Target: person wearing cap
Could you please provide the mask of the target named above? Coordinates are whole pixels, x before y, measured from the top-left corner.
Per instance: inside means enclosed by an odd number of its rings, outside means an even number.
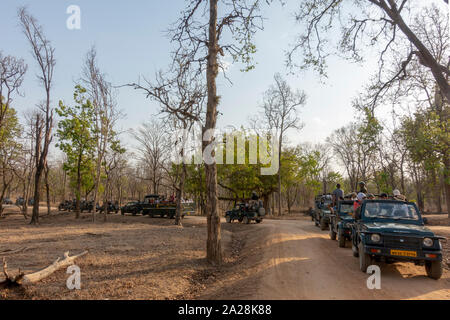
[[[401,193],[398,189],[395,189],[393,192],[394,198],[395,200],[402,201],[406,201],[406,197],[403,195]]]
[[[357,201],[354,202],[354,212],[353,217],[355,220],[360,219],[361,209],[362,202],[366,199],[366,194],[365,194],[361,192],[357,194]]]
[[[368,192],[366,185],[366,183],[362,181],[363,182],[359,182],[359,185],[360,191],[358,192],[362,193],[367,194]]]

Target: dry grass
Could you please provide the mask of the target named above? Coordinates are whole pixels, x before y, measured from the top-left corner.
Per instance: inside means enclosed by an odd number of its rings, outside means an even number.
[[[193,217],[186,217],[183,229],[173,225],[173,220],[163,219],[151,219],[150,217],[110,215],[107,223],[100,222],[92,223],[90,214],[86,214],[79,220],[75,220],[72,214],[67,213],[43,218],[40,227],[29,226],[20,215],[11,215],[0,223],[0,252],[27,247],[25,251],[6,256],[10,270],[14,272],[19,268],[26,272],[36,271],[47,266],[66,251],[76,254],[89,249],[89,254],[76,262],[82,273],[82,290],[69,291],[66,287],[67,275],[63,269],[36,285],[25,290],[9,290],[2,293],[3,298],[14,299],[164,299],[193,298],[201,289],[201,281],[192,281],[206,272],[215,272],[205,261],[206,223],[205,218]],[[231,239],[231,233],[225,230],[223,234],[226,252]]]

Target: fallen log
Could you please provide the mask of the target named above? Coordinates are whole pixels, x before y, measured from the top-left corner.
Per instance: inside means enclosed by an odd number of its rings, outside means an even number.
[[[9,249],[1,251],[0,252],[0,256],[10,255],[19,253],[23,253],[25,251],[29,249],[30,248],[24,247],[23,248],[15,249],[17,250]]]
[[[64,252],[64,259],[59,258],[53,263],[49,266],[42,270],[34,273],[29,274],[25,274],[19,271],[18,275],[13,277],[8,273],[6,259],[3,259],[3,272],[5,276],[5,280],[0,282],[0,287],[11,286],[30,285],[38,282],[46,278],[52,274],[60,269],[73,265],[76,259],[85,255],[89,252],[86,251],[78,255],[73,256],[69,256],[69,252]]]

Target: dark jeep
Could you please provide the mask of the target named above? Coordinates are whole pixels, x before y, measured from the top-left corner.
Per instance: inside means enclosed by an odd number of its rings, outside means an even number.
[[[108,214],[113,212],[117,214],[118,213],[120,209],[118,205],[111,202],[109,200],[106,207],[107,208],[107,212]],[[97,202],[96,208],[96,212],[102,213],[105,211],[105,207],[104,203],[101,207]]]
[[[12,205],[13,203],[11,199],[9,198],[4,198],[3,200],[3,204],[6,205]]]
[[[330,222],[330,217],[331,211],[330,207],[332,204],[332,199],[331,195],[322,195],[321,197],[320,195],[320,200],[316,200],[316,209],[314,212],[314,219],[315,225],[320,227],[322,231],[328,229],[328,226]]]
[[[135,201],[133,202],[129,202],[121,208],[121,214],[124,215],[127,213],[131,213],[134,216],[138,214],[142,211],[142,207],[140,203],[141,202]]]
[[[330,238],[335,241],[337,236],[339,247],[345,247],[346,240],[351,241],[351,225],[354,221],[353,216],[353,209],[354,201],[348,200],[339,201],[337,207],[335,207],[334,212],[330,216],[330,222],[329,226],[330,232]]]
[[[236,220],[245,224],[249,224],[251,221],[255,221],[256,223],[260,223],[264,220],[265,212],[262,201],[257,201],[259,202],[253,204],[241,203],[237,204],[234,209],[227,211],[225,217],[227,223],[231,223]]]
[[[445,238],[439,237],[427,228],[417,206],[413,203],[391,200],[366,200],[356,212],[355,222],[352,226],[352,245],[353,255],[359,258],[361,271],[366,272],[368,266],[380,261],[391,263],[397,261],[412,262],[418,265],[425,265],[426,273],[430,278],[439,279],[442,275],[442,256],[440,240]]]

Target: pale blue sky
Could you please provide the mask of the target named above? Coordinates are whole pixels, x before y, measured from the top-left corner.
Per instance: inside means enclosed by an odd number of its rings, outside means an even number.
[[[186,5],[184,1],[141,0],[119,1],[95,0],[36,0],[32,1],[2,0],[2,18],[0,22],[1,42],[0,49],[3,53],[23,57],[30,67],[22,89],[26,97],[15,99],[14,107],[21,113],[35,106],[43,97],[43,92],[35,77],[37,70],[36,65],[31,56],[29,46],[19,28],[16,11],[20,5],[27,5],[29,10],[40,22],[56,50],[57,61],[53,94],[53,102],[55,106],[60,99],[72,104],[74,81],[79,78],[83,59],[88,49],[94,44],[97,48],[100,65],[115,86],[137,81],[139,74],[151,79],[156,71],[168,65],[171,45],[163,33],[169,24],[175,21],[180,11]],[[233,85],[219,78],[219,94],[223,97],[219,108],[223,115],[219,120],[219,126],[246,126],[248,117],[256,112],[262,94],[272,82],[275,72],[287,73],[284,52],[301,28],[294,23],[292,15],[293,6],[281,7],[278,3],[264,10],[263,14],[267,19],[264,30],[258,33],[255,40],[258,51],[255,57],[257,68],[249,73],[240,73],[241,65],[231,66],[227,76],[233,81]],[[334,130],[355,119],[351,102],[375,68],[375,62],[368,61],[362,67],[337,58],[330,58],[329,79],[323,85],[312,71],[293,76],[286,76],[292,87],[304,90],[308,97],[307,105],[301,110],[301,117],[305,125],[303,131],[290,133],[291,142],[321,142]],[[119,123],[123,129],[134,128],[157,112],[158,106],[140,93],[128,88],[121,88],[118,97],[119,106],[128,115]],[[82,12],[82,30],[73,31],[66,29],[67,7],[73,4],[79,5]],[[130,137],[124,137],[126,141],[131,142]]]

